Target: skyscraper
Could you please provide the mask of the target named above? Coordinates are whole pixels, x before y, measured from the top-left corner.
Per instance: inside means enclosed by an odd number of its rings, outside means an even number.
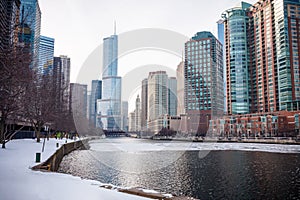
[[[47,74],[51,73],[52,74],[53,67],[54,51],[54,38],[46,37],[47,36],[42,36],[40,37],[39,54],[39,67],[38,71],[42,74]]]
[[[242,3],[240,7],[230,9],[223,13],[225,28],[225,33],[227,77],[227,105],[229,114],[241,114],[255,112],[269,112],[281,110],[298,110],[300,106],[300,101],[299,42],[299,23],[296,22],[300,20],[299,10],[300,2],[297,0],[261,0],[253,5]]]
[[[62,111],[66,111],[70,110],[71,105],[69,101],[70,99],[70,58],[66,57],[68,56],[63,56],[58,57],[54,57],[53,66],[53,83],[55,84],[56,92],[55,91],[56,97],[56,104],[57,109]]]
[[[225,60],[226,56],[225,43],[224,22],[224,21],[225,20],[221,19],[217,21],[218,33],[218,39],[221,43],[223,46],[223,66],[226,66],[226,62]],[[226,106],[227,108],[226,103],[226,70],[223,70],[223,76],[224,84],[223,82],[224,90],[224,113],[228,112],[227,111]]]
[[[163,119],[164,115],[168,114],[168,76],[166,72],[164,71],[158,71],[154,72],[150,72],[148,78],[148,89],[147,87],[148,93],[148,110],[147,108],[148,114],[147,118],[148,122],[148,128],[155,133],[156,133],[162,129],[163,125]]]
[[[90,103],[89,112],[89,119],[92,125],[96,127],[97,108],[97,100],[102,98],[102,81],[100,80],[92,80],[91,91]]]
[[[195,131],[203,133],[206,133],[208,127],[209,119],[223,115],[224,110],[223,87],[223,56],[222,45],[211,32],[198,32],[195,36],[185,43],[185,64],[184,68],[185,86],[184,90],[185,92],[185,109],[188,115],[190,115],[190,131],[194,132]]]
[[[122,101],[122,114],[121,112],[122,116],[122,127],[121,125],[122,130],[127,131],[128,131],[128,102],[126,101]]]
[[[144,79],[142,82],[141,100],[141,126],[142,130],[147,130],[147,123],[148,107],[148,79]]]
[[[141,131],[141,101],[139,95],[137,95],[135,106],[135,121],[136,131]]]
[[[103,89],[102,90],[102,99],[98,101],[97,109],[98,117],[101,122],[100,125],[102,126],[101,128],[108,130],[120,130],[121,128],[121,85],[121,77],[117,76],[118,68],[118,36],[115,34],[111,36],[103,39],[103,64],[102,85]]]
[[[5,0],[1,0],[0,3],[0,50],[2,50],[6,49],[10,46],[13,46],[17,44],[18,40],[18,28],[19,24],[20,4],[20,0],[11,0],[9,1]]]
[[[184,97],[184,61],[182,61],[177,67],[176,75],[177,81],[177,111],[177,115],[184,114],[185,114]]]
[[[252,5],[242,2],[241,6],[231,9],[227,10],[223,15],[225,26],[226,59],[227,81],[227,110],[229,114],[242,114],[249,113],[251,100],[250,87],[251,81],[250,83],[251,72],[249,69],[249,56],[247,42],[247,26],[249,19],[247,12],[247,9]]]
[[[21,0],[20,13],[20,24],[19,41],[30,47],[30,51],[32,56],[32,60],[31,67],[34,69],[38,69],[39,61],[38,63],[39,53],[40,36],[41,22],[41,13],[39,5],[38,0]]]
[[[168,115],[172,116],[176,116],[177,114],[177,81],[176,77],[169,77],[168,82]]]
[[[87,119],[87,85],[84,85],[76,83],[71,83],[70,86],[70,99],[71,109],[70,109],[73,114],[74,119]]]

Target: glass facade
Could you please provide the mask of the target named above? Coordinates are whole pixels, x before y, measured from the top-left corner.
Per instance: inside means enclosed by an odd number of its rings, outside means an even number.
[[[186,112],[193,111],[197,111],[204,110],[211,111],[213,116],[217,116],[222,115],[224,111],[223,76],[223,48],[221,43],[209,32],[198,32],[191,40],[185,43],[185,64],[184,68],[185,86],[185,108]]]
[[[118,35],[113,35],[103,39],[103,63],[102,86],[102,99],[97,101],[97,110],[98,118],[97,122],[100,127],[106,130],[120,130],[122,126],[121,105],[121,87],[122,89],[121,81],[121,77],[117,77],[118,65]]]
[[[242,3],[241,7],[228,10],[222,15],[225,20],[226,62],[227,64],[227,105],[229,114],[241,114],[257,112],[271,112],[281,110],[298,110],[300,106],[300,98],[299,45],[300,36],[299,25],[300,15],[299,10],[300,4],[299,0],[261,0],[253,5]]]
[[[54,38],[52,38],[44,36],[40,36],[39,55],[39,70],[38,68],[39,73],[43,74],[47,74],[52,73],[53,67],[54,48]]]
[[[250,105],[249,82],[249,54],[247,44],[247,24],[249,19],[247,15],[246,9],[247,7],[245,3],[241,8],[238,8],[227,10],[223,16],[225,20],[226,31],[225,40],[226,38],[227,76],[227,105],[228,113],[233,114],[244,114],[249,113]]]
[[[175,77],[170,77],[168,80],[168,114],[171,116],[176,116],[177,114],[177,81]]]
[[[97,100],[102,98],[102,81],[100,80],[92,80],[91,93],[90,101],[89,114],[89,119],[91,123],[95,126],[96,126],[96,118],[97,104]]]
[[[32,54],[32,68],[37,69],[39,64],[38,60],[39,56],[40,33],[41,25],[41,13],[39,5],[38,0],[21,0],[20,13],[20,18],[21,30],[19,34],[19,41],[25,43],[25,45],[30,47],[30,50]]]

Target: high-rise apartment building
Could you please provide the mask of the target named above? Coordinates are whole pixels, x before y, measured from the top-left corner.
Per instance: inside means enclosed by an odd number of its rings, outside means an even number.
[[[102,98],[102,81],[100,80],[92,80],[91,91],[90,98],[89,115],[89,119],[91,124],[95,127],[96,127],[97,109],[97,100]]]
[[[39,63],[38,61],[39,57],[40,34],[41,24],[41,13],[38,0],[21,0],[20,11],[20,23],[19,40],[20,42],[25,44],[25,46],[29,46],[32,59],[31,67],[34,69],[38,69]]]
[[[242,114],[254,112],[271,112],[281,110],[298,110],[300,105],[300,97],[299,48],[299,21],[300,17],[299,10],[300,2],[297,0],[261,0],[252,5],[242,2],[240,7],[233,8],[226,11],[222,15],[224,20],[225,30],[226,59],[227,73],[227,106],[229,114]]]
[[[118,36],[115,34],[111,36],[103,39],[103,63],[102,86],[102,99],[98,101],[97,109],[98,117],[98,121],[100,120],[101,128],[108,130],[120,130],[121,128],[121,85],[121,77],[117,76],[118,68]]]
[[[54,51],[54,38],[52,38],[44,36],[40,36],[39,53],[39,63],[38,72],[41,74],[47,74],[51,73],[52,74],[53,67]]]
[[[12,47],[16,45],[18,41],[18,29],[19,25],[20,5],[20,0],[1,0],[0,3],[0,50],[3,50],[9,48],[7,47]]]
[[[185,108],[186,112],[190,117],[190,127],[188,131],[206,133],[209,121],[212,118],[217,117],[222,115],[224,111],[223,80],[223,53],[222,45],[211,32],[198,32],[195,36],[185,43],[185,54],[184,71],[185,85],[184,89],[185,93]]]
[[[242,2],[240,7],[237,7],[226,11],[223,15],[225,27],[226,60],[227,88],[227,109],[229,114],[242,114],[249,113],[250,109],[251,100],[251,96],[250,92],[254,90],[250,89],[251,82],[250,78],[251,76],[251,72],[249,69],[250,62],[247,43],[247,26],[249,22],[249,17],[246,10],[252,6],[247,3]]]
[[[224,33],[225,29],[224,25],[224,21],[225,20],[221,19],[217,21],[218,35],[218,39],[221,43],[223,46],[223,64],[224,68],[226,66],[226,62],[225,60],[226,56],[225,43],[225,35]],[[224,113],[228,112],[227,111],[226,106],[226,70],[223,70],[223,79],[224,83],[223,81],[224,91]]]
[[[177,114],[177,81],[176,77],[169,77],[168,82],[168,115],[172,116],[176,116]]]

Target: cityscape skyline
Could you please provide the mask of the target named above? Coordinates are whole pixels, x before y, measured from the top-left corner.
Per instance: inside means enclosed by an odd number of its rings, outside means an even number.
[[[221,13],[227,9],[234,6],[240,2],[239,0],[232,0],[224,1],[212,0],[216,3],[194,1],[187,3],[183,1],[177,1],[173,7],[169,7],[174,3],[169,1],[159,2],[141,2],[133,0],[126,3],[115,1],[108,2],[98,1],[93,1],[87,4],[82,1],[53,1],[39,0],[42,13],[42,25],[41,34],[56,38],[55,55],[69,55],[72,59],[71,82],[75,82],[79,71],[83,63],[92,51],[101,44],[101,39],[113,33],[113,22],[117,21],[117,34],[143,28],[160,28],[174,31],[190,37],[195,33],[201,31],[210,31],[217,37],[217,27],[216,23],[221,17]],[[135,59],[131,58],[130,60],[119,60],[119,68],[125,67]],[[149,13],[149,10],[155,10],[155,15]],[[249,0],[248,3],[255,3],[257,0]],[[62,9],[56,10],[58,3]],[[189,13],[196,14],[192,18]],[[78,22],[82,28],[78,30]],[[100,24],[98,19],[104,19]],[[161,62],[158,57],[156,62]],[[82,48],[75,48],[79,45]],[[168,7],[168,11],[166,11],[165,7]],[[66,25],[65,21],[70,22]],[[198,20],[203,18],[207,20]],[[64,35],[68,35],[67,39]],[[178,15],[179,12],[183,14]],[[65,20],[58,20],[63,18]],[[189,21],[189,23],[184,22]]]

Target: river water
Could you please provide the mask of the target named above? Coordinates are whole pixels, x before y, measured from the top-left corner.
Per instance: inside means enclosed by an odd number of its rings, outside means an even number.
[[[180,195],[189,196],[201,199],[300,199],[300,146],[249,144],[192,143],[184,142],[140,140],[127,138],[120,138],[116,139],[105,139],[90,142],[90,149],[86,150],[74,151],[64,158],[61,164],[59,171],[77,176],[123,187],[139,187]]]

